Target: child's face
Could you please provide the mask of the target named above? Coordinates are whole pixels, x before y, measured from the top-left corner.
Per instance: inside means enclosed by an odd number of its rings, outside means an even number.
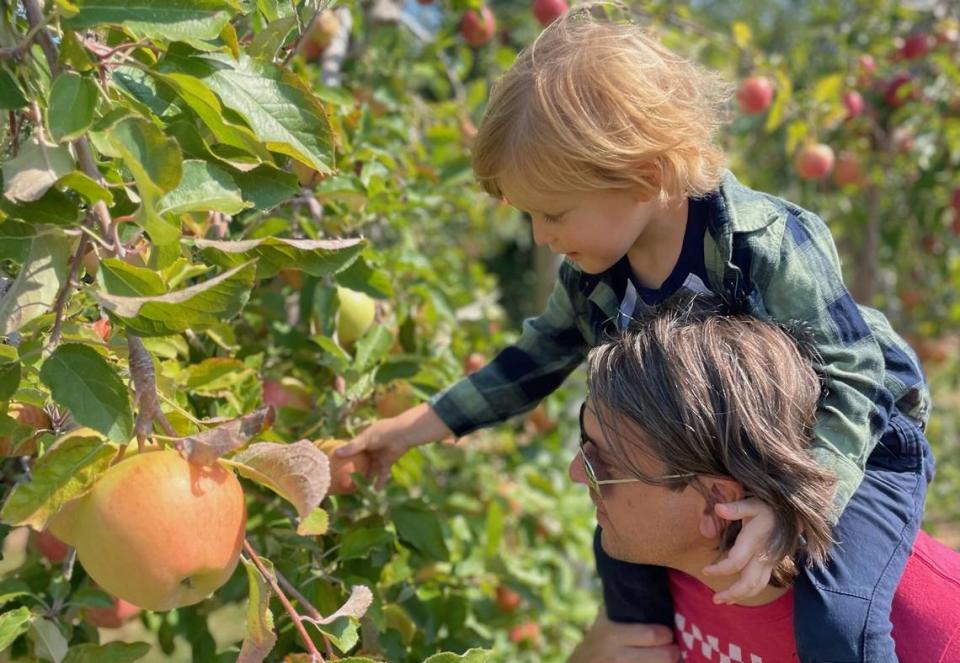
[[[662,209],[657,200],[652,200],[633,190],[608,190],[580,193],[545,195],[504,184],[502,188],[507,202],[531,216],[534,241],[538,245],[547,245],[552,252],[565,255],[586,273],[595,274],[605,271],[622,258],[636,244],[641,241],[641,236]]]

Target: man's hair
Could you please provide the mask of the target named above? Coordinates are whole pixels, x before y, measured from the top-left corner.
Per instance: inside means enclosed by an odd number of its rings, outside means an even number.
[[[526,189],[544,193],[586,192],[611,189],[639,188],[655,197],[697,197],[718,188],[727,158],[715,141],[717,131],[727,119],[732,86],[720,77],[671,51],[645,30],[628,19],[613,19],[598,15],[617,11],[614,3],[591,3],[577,6],[543,30],[533,43],[522,50],[509,70],[495,84],[474,145],[473,169],[483,188],[497,199],[502,198],[502,181],[518,182]]]
[[[617,338],[593,349],[588,356],[588,385],[601,425],[618,458],[636,477],[680,491],[689,484],[704,490],[698,478],[714,476],[731,478],[773,509],[777,524],[768,551],[772,559],[787,559],[773,576],[776,584],[785,584],[796,572],[793,556],[802,551],[808,564],[824,562],[832,540],[829,521],[836,478],[808,454],[822,386],[806,348],[781,326],[744,314],[728,314],[713,297],[682,295],[674,297],[634,322]],[[629,447],[665,463],[664,474],[696,474],[698,479],[660,480],[645,475],[630,459]],[[740,528],[728,528],[721,540],[721,549],[728,549]]]

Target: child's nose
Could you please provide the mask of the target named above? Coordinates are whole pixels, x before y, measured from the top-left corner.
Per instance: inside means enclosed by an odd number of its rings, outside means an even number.
[[[540,246],[551,243],[552,239],[552,233],[550,233],[546,223],[541,219],[534,217],[532,223],[533,238],[536,245]]]

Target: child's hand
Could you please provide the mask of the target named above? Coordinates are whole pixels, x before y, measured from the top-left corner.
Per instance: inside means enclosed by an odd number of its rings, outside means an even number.
[[[767,586],[771,576],[780,561],[769,559],[767,555],[767,544],[775,524],[774,512],[767,504],[756,498],[750,498],[736,502],[722,503],[715,505],[715,513],[723,519],[733,521],[742,520],[743,524],[733,546],[728,552],[725,558],[703,569],[705,575],[732,575],[740,572],[739,580],[726,589],[714,595],[714,603],[732,603],[755,596]]]
[[[441,439],[453,434],[428,404],[422,403],[394,417],[378,421],[365,429],[348,443],[333,452],[337,458],[346,458],[365,451],[370,459],[370,466],[366,478],[369,481],[376,478],[376,488],[381,489],[385,486],[394,462],[410,449],[430,441]]]

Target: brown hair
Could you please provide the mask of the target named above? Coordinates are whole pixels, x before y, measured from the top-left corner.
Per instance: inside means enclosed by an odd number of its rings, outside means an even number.
[[[829,521],[836,478],[808,454],[822,386],[806,351],[783,327],[746,315],[725,314],[715,299],[702,296],[679,295],[633,323],[619,337],[592,350],[588,357],[588,386],[601,423],[619,459],[639,478],[678,490],[698,483],[698,479],[660,480],[645,476],[630,459],[628,447],[659,459],[667,466],[664,473],[730,477],[773,509],[777,523],[768,551],[773,559],[787,559],[773,576],[776,584],[784,584],[797,572],[791,557],[802,550],[808,564],[824,562],[832,541]],[[720,549],[728,549],[740,528],[727,528]],[[627,430],[615,431],[623,423]]]
[[[494,86],[474,146],[473,166],[476,177],[489,194],[502,199],[501,183],[506,179],[543,194],[634,188],[661,198],[702,195],[717,188],[727,159],[715,142],[715,135],[723,122],[733,87],[717,75],[674,53],[632,21],[597,17],[601,9],[617,7],[610,2],[578,5],[544,29],[533,43],[521,51],[513,65]]]

